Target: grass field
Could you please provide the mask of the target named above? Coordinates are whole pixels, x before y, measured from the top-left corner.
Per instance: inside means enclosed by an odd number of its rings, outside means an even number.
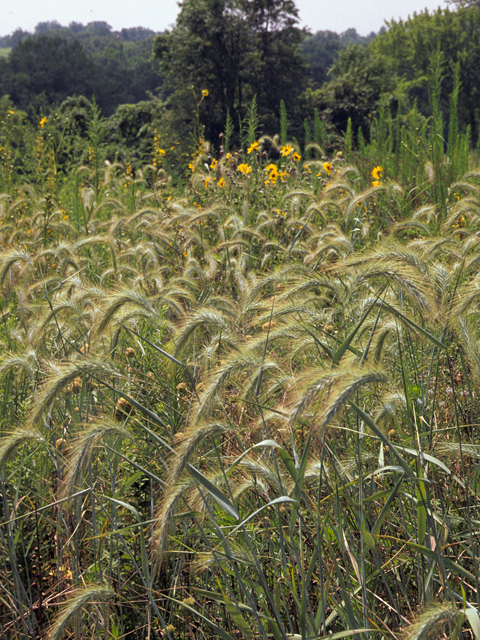
[[[461,135],[438,155],[435,138],[403,128],[398,149],[375,138],[361,151],[324,149],[254,136],[243,153],[215,154],[200,140],[182,181],[172,182],[167,152],[154,140],[152,158],[139,166],[104,161],[98,117],[90,129],[84,164],[59,169],[52,119],[44,117],[19,161],[15,140],[3,132],[0,208],[1,362],[0,638],[15,638],[245,638],[306,639],[321,638],[479,638],[478,499],[479,276],[480,174]]]

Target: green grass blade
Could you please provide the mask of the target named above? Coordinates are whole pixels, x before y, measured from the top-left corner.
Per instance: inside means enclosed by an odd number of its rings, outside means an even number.
[[[228,499],[223,492],[220,491],[217,487],[192,465],[188,464],[187,467],[191,475],[196,479],[198,483],[202,485],[221,507],[224,509],[237,520],[241,519],[235,507]]]

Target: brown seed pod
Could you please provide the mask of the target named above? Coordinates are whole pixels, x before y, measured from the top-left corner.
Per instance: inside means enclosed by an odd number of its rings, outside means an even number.
[[[120,421],[124,420],[126,417],[131,416],[135,414],[135,407],[126,399],[122,397],[117,402],[114,415],[117,420]]]

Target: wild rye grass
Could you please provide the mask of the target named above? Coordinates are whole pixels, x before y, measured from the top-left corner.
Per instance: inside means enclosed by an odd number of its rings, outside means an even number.
[[[480,373],[478,243],[480,172],[458,170],[467,157],[459,133],[441,158],[432,142],[441,130],[440,111],[434,113],[433,127],[401,129],[399,148],[393,144],[388,116],[377,124],[376,139],[361,150],[325,156],[317,144],[301,150],[282,127],[283,140],[257,136],[254,105],[244,151],[215,158],[203,142],[195,152],[184,188],[173,188],[157,144],[154,164],[138,167],[102,162],[102,122],[98,113],[89,133],[87,162],[67,172],[55,167],[58,150],[48,120],[39,126],[31,173],[25,182],[9,162],[7,132],[0,199],[1,395],[0,617],[0,637],[151,638],[395,638],[404,633],[417,638],[480,634],[478,583],[478,382]]]

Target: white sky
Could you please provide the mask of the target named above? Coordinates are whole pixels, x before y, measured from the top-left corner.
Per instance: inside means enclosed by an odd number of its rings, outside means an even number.
[[[17,28],[32,32],[38,22],[54,20],[65,26],[74,21],[85,24],[92,21],[106,21],[116,30],[123,28],[141,26],[160,31],[174,24],[179,8],[176,0],[0,0],[0,35],[10,34]],[[384,24],[385,20],[406,18],[415,12],[419,13],[425,9],[434,10],[439,6],[445,7],[447,3],[436,0],[349,0],[296,0],[301,20],[301,26],[307,26],[314,32],[321,30],[331,30],[339,33],[354,27],[360,35],[367,35],[372,31],[377,32]]]

